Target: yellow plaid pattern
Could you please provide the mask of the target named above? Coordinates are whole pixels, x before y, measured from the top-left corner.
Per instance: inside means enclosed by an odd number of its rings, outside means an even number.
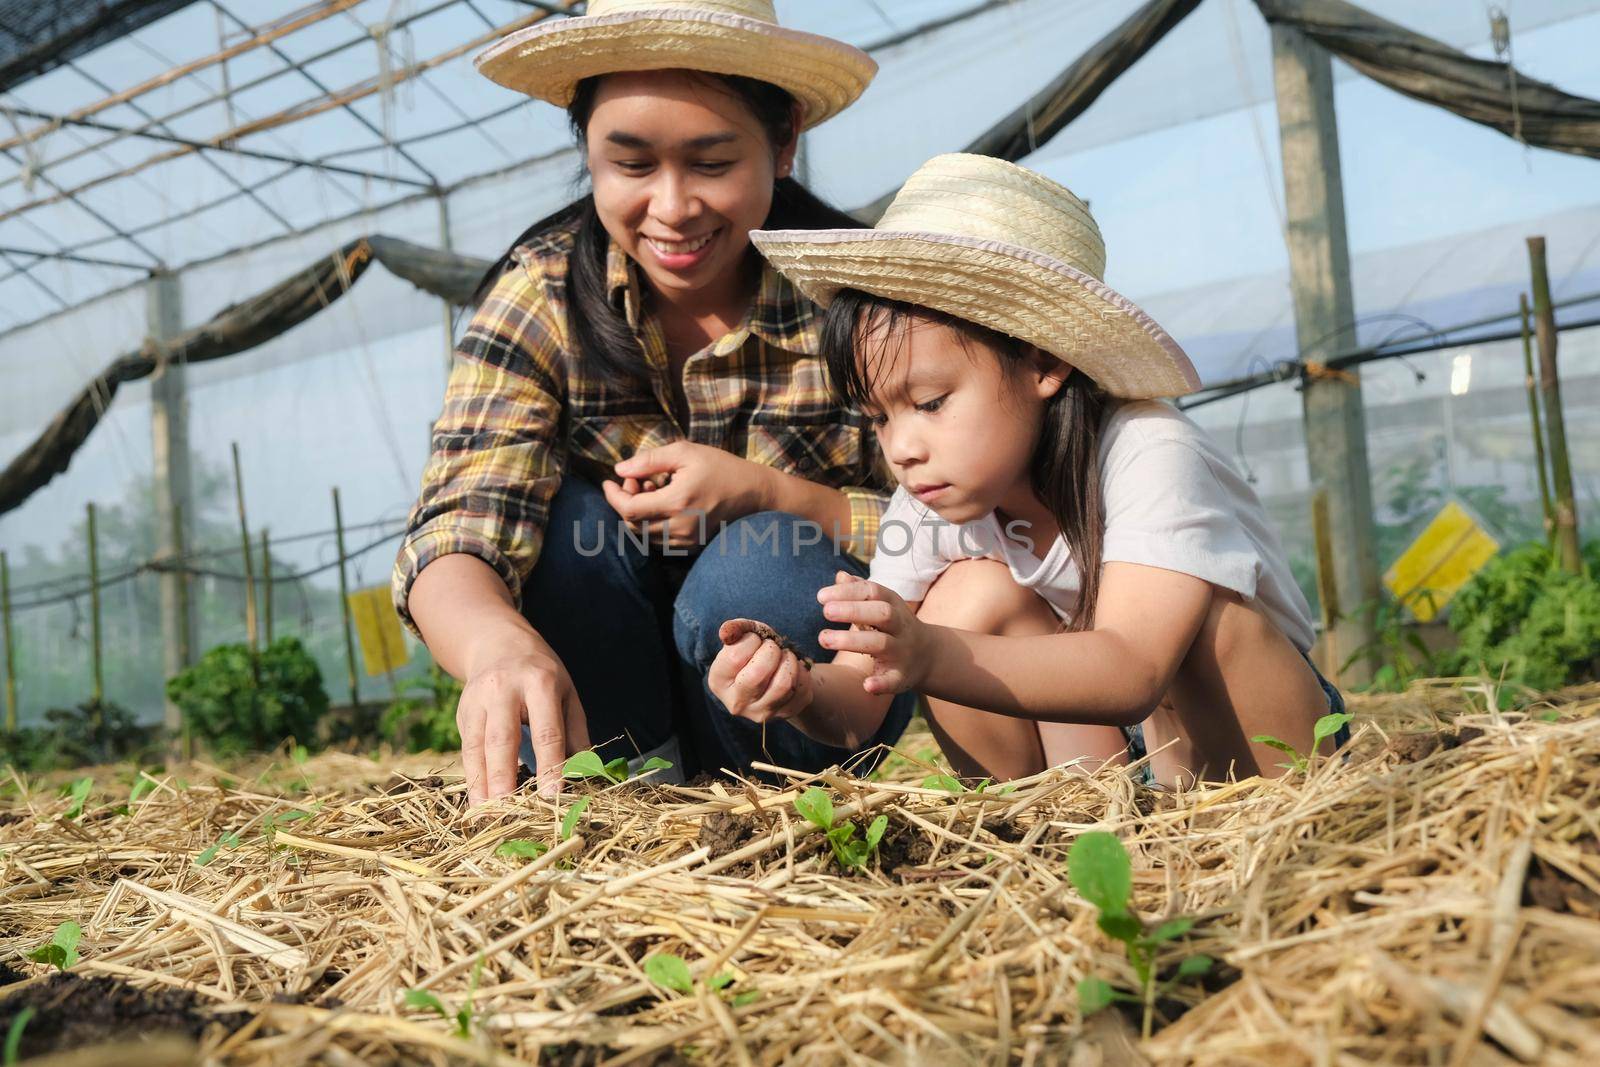
[[[489,562],[520,602],[521,583],[537,562],[552,499],[565,472],[606,470],[636,452],[684,438],[844,491],[850,501],[852,528],[846,549],[862,560],[870,559],[889,492],[876,442],[860,413],[839,404],[828,387],[824,362],[817,356],[821,313],[765,262],[758,294],[740,327],[689,359],[682,372],[689,424],[681,426],[674,414],[664,333],[643,302],[635,266],[614,242],[606,265],[611,298],[624,311],[651,367],[653,396],[645,398],[610,387],[582,365],[567,343],[567,263],[577,229],[556,227],[512,253],[520,268],[506,271],[480,306],[456,351],[441,414],[433,428],[432,451],[392,578],[393,600],[403,622],[416,631],[405,606],[415,577],[433,560],[451,553],[469,553]]]

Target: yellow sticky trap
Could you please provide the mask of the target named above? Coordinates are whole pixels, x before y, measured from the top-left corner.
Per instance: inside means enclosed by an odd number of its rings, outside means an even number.
[[[1391,593],[1422,622],[1432,621],[1460,588],[1498,552],[1500,545],[1459,504],[1452,502],[1446,505],[1384,575],[1384,583]]]
[[[350,592],[348,601],[359,639],[365,669],[368,676],[376,676],[404,667],[410,658],[399,620],[392,606],[390,588],[388,584]]]

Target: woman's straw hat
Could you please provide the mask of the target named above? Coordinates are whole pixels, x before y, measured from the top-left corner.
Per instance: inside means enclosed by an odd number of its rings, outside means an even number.
[[[566,108],[572,101],[579,81],[592,76],[629,71],[684,69],[748,77],[777,85],[792,94],[803,106],[803,128],[811,128],[846,108],[860,96],[877,72],[877,63],[862,50],[824,36],[779,27],[772,0],[591,0],[585,16],[545,21],[507,36],[476,58],[477,69],[496,83]]]
[[[810,298],[825,307],[841,289],[852,289],[949,313],[1032,344],[1079,368],[1114,396],[1129,398],[1173,397],[1194,391],[1200,384],[1193,365],[1176,342],[1144,311],[1102,282],[1106,248],[1087,206],[1067,189],[1023,167],[990,157],[949,153],[928,161],[907,181],[875,229],[754,231],[750,239],[772,264]]]

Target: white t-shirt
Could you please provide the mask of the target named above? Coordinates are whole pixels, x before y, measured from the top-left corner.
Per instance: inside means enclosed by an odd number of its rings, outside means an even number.
[[[1100,469],[1105,521],[1103,561],[1141,564],[1192,575],[1258,604],[1268,617],[1302,652],[1310,650],[1315,637],[1309,605],[1294,579],[1280,543],[1256,495],[1207,434],[1176,408],[1163,401],[1124,401],[1108,418],[1101,438]],[[896,491],[883,517],[869,577],[911,602],[920,602],[935,579],[953,562],[984,557],[1006,563],[1018,585],[1035,590],[1067,622],[1077,604],[1081,575],[1065,541],[1057,536],[1042,560],[1034,554],[1021,523],[1013,523],[1008,537],[993,514],[956,528],[902,489]]]

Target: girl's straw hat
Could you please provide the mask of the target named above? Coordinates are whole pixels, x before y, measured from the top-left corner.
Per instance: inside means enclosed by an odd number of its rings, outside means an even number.
[[[545,21],[505,37],[476,58],[477,69],[496,83],[566,108],[572,102],[578,82],[591,76],[630,71],[682,69],[749,77],[777,85],[795,97],[803,107],[803,128],[810,128],[843,110],[860,96],[877,72],[877,63],[859,48],[822,36],[779,27],[772,0],[591,0],[585,16]]]
[[[1194,367],[1177,343],[1145,312],[1102,282],[1106,248],[1086,205],[1065,188],[1025,168],[990,157],[950,153],[928,161],[907,181],[875,229],[756,231],[750,237],[759,250],[808,297],[825,306],[840,289],[852,289],[945,312],[1033,344],[1084,371],[1113,396],[1128,398],[1172,397],[1195,391],[1200,383]]]

